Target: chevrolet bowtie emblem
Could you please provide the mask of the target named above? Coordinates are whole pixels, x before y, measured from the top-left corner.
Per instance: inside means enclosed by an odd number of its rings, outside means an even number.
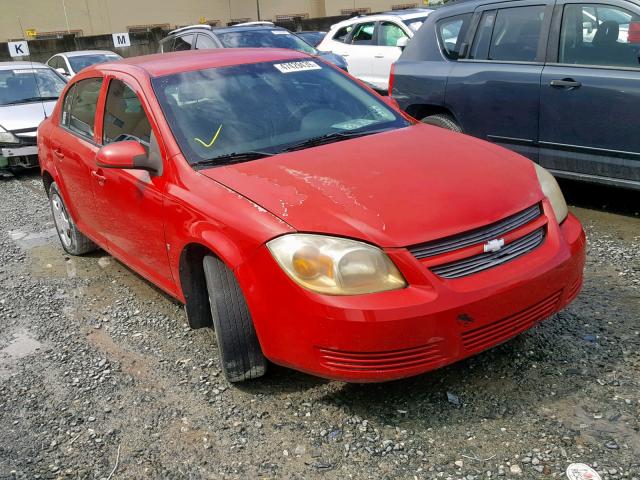
[[[504,239],[493,239],[495,240],[491,240],[484,244],[484,251],[485,253],[492,252],[496,252],[500,250],[505,244],[505,243]]]

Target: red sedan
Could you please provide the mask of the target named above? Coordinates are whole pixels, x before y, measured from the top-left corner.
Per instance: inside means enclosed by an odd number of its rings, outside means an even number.
[[[63,248],[74,255],[101,247],[185,305],[191,327],[215,327],[223,371],[232,383],[264,375],[268,361],[321,376],[350,381],[382,381],[415,375],[455,362],[505,341],[564,308],[580,291],[585,257],[585,237],[579,221],[569,213],[557,183],[548,172],[524,158],[489,143],[412,121],[381,97],[332,66],[295,51],[232,49],[148,56],[95,66],[76,76],[66,88],[52,115],[40,126],[38,138],[42,174]]]

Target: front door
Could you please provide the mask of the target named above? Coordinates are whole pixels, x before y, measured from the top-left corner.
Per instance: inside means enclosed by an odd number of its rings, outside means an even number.
[[[122,258],[137,271],[148,279],[169,291],[174,291],[174,284],[168,261],[164,232],[163,205],[165,178],[162,174],[150,176],[148,171],[100,168],[94,165],[94,176],[93,189],[102,230],[107,238],[111,252],[117,257]],[[110,78],[102,118],[102,141],[103,145],[126,140],[135,140],[144,145],[150,155],[158,155],[163,158],[162,147],[159,143],[151,125],[143,94],[135,79],[123,76],[119,78]]]
[[[607,0],[596,4],[565,0],[559,2],[554,22],[560,35],[555,35],[551,61],[545,66],[542,77],[540,132],[540,164],[563,176],[583,178],[598,177],[620,185],[640,184],[640,137],[637,126],[640,107],[640,7],[623,0]]]
[[[96,140],[95,129],[95,121],[98,102],[104,79],[100,78],[89,78],[78,82],[68,90],[64,98],[62,112],[58,127],[54,129],[51,138],[51,150],[60,175],[60,187],[65,198],[68,210],[77,226],[83,233],[99,243],[104,241],[100,231],[92,188],[91,172],[99,146]]]
[[[372,78],[371,82],[379,89],[384,91],[388,90],[391,65],[398,60],[402,52],[401,48],[397,46],[398,40],[410,37],[399,24],[388,21],[383,21],[378,24],[377,41],[377,46],[375,47],[372,68]]]
[[[553,9],[552,1],[517,1],[501,3],[498,9],[495,5],[481,7],[475,14],[478,20],[467,54],[454,64],[447,86],[445,100],[456,118],[462,119],[462,127],[465,133],[495,142],[529,157],[535,160],[539,117],[540,83],[546,49],[546,42]]]

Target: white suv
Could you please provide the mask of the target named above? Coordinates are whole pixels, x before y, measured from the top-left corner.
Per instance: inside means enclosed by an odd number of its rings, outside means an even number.
[[[318,50],[329,52],[343,56],[348,64],[349,73],[378,90],[387,91],[391,66],[399,57],[403,48],[422,24],[432,10],[428,9],[411,9],[394,11],[385,13],[352,18],[333,25],[323,41],[317,46]]]

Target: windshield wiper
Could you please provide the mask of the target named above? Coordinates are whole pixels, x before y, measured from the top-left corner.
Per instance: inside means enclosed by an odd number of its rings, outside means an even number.
[[[385,128],[385,129],[362,131],[346,131],[334,132],[319,136],[313,137],[298,143],[290,145],[277,152],[280,153],[290,152],[303,149],[335,142],[347,139],[355,138],[380,133],[391,130],[391,128]]]
[[[16,101],[5,104],[6,105],[15,105],[33,102],[42,101],[47,101],[56,100],[59,98],[50,96],[48,97],[30,97]]]
[[[274,155],[272,153],[257,151],[247,151],[245,152],[235,152],[204,160],[198,161],[192,164],[193,166],[198,167],[218,166],[239,163],[258,159]]]

